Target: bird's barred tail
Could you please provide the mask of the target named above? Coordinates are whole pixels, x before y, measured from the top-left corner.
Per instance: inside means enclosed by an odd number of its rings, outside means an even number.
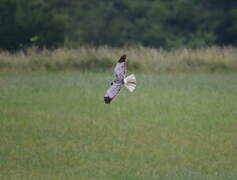
[[[133,92],[135,90],[136,86],[136,78],[134,74],[132,74],[128,76],[124,79],[124,86],[131,92]]]

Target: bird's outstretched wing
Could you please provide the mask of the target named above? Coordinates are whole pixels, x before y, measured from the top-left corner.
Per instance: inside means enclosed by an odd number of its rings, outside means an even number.
[[[115,98],[118,94],[122,88],[123,86],[123,84],[121,83],[113,83],[110,88],[106,91],[105,97],[109,97],[111,100]]]
[[[105,96],[104,95],[104,100],[106,104],[110,104],[110,103],[118,94],[122,88],[124,83],[125,73],[125,65],[126,55],[123,55],[119,60],[116,65],[114,70],[115,74],[115,80],[111,83],[111,87],[107,90]]]
[[[116,79],[114,80],[117,82],[123,82],[123,81],[125,77],[125,62],[118,62],[116,65],[114,70]]]

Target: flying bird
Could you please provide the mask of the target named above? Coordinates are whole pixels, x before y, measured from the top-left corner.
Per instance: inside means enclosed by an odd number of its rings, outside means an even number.
[[[134,75],[133,74],[129,75],[131,76],[125,77],[126,69],[126,55],[122,55],[118,61],[116,65],[114,70],[115,76],[115,80],[112,81],[111,84],[110,88],[106,91],[106,93],[104,97],[104,101],[106,104],[110,104],[111,102],[118,94],[123,87],[124,86],[131,92],[133,92],[135,90],[136,86],[136,79]]]

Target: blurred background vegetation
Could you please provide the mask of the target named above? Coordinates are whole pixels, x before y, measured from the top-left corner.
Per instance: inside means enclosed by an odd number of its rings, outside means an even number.
[[[237,0],[88,0],[0,0],[0,49],[13,51],[26,48],[33,46],[51,48],[65,47],[76,48],[83,46],[98,46],[105,45],[114,47],[129,46],[140,46],[170,49],[180,47],[196,48],[216,45],[217,46],[237,45]]]

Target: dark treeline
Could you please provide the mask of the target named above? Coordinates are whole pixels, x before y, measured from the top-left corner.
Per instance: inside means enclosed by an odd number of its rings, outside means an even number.
[[[0,49],[5,49],[14,50],[31,46],[48,47],[58,47],[62,46],[73,47],[77,47],[83,45],[92,45],[96,46],[103,45],[115,46],[134,45],[169,48],[186,46],[193,48],[214,45],[237,45],[237,0],[0,0]]]

